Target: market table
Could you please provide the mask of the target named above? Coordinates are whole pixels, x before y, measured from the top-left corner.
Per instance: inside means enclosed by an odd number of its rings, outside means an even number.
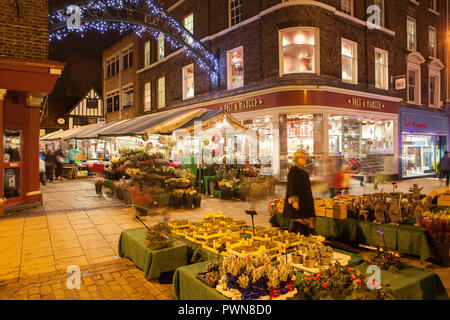
[[[427,237],[426,229],[420,226],[408,225],[401,225],[379,224],[372,222],[359,221],[354,219],[344,219],[340,220],[324,217],[316,217],[316,232],[325,237],[331,237],[346,242],[356,242],[376,246],[386,247],[392,250],[396,250],[404,254],[411,254],[419,256],[422,263],[432,256],[432,252],[430,244]],[[277,212],[270,218],[269,222],[274,226],[289,227],[292,222],[290,219],[284,218],[282,213]],[[378,232],[382,230],[382,235]]]
[[[149,280],[158,279],[162,273],[176,270],[179,266],[184,266],[188,264],[187,255],[187,245],[179,240],[174,240],[171,247],[156,251],[152,251],[145,246],[146,234],[148,230],[147,228],[126,230],[121,233],[118,246],[118,252],[120,257],[125,257],[131,259],[139,269],[144,270],[144,276]]]
[[[383,283],[389,283],[396,300],[448,300],[449,298],[445,289],[438,275],[431,271],[409,266],[397,273],[394,273],[381,270],[381,278]],[[178,268],[174,274],[173,281],[172,298],[175,300],[230,300],[220,293],[214,288],[213,289],[196,278],[197,273],[204,272],[207,264],[212,262],[216,262],[217,258],[213,260],[206,261]],[[368,265],[370,264],[365,262],[353,267],[365,275]],[[297,276],[296,287],[300,281],[300,272],[296,272]],[[302,295],[298,294],[292,299],[302,299]]]
[[[394,296],[398,300],[448,300],[449,298],[440,278],[437,274],[429,270],[419,268],[411,266],[408,266],[396,273],[381,270],[381,279],[382,283],[389,283],[391,288],[394,292]],[[366,262],[355,267],[358,270],[362,273],[366,273],[369,263]]]

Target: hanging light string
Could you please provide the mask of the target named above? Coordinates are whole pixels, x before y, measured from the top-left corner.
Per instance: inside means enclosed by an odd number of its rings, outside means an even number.
[[[95,30],[103,34],[110,31],[117,31],[122,34],[134,31],[140,38],[145,34],[151,34],[156,40],[162,32],[166,35],[165,39],[170,45],[172,49],[179,50],[185,46],[185,54],[189,57],[194,59],[203,70],[209,71],[210,77],[212,81],[217,81],[220,68],[220,64],[217,58],[207,49],[203,43],[198,40],[176,20],[172,17],[154,0],[98,0],[94,1],[85,1],[79,3],[81,19],[80,28],[68,29],[66,23],[69,16],[64,9],[55,10],[51,12],[49,17],[51,26],[51,31],[49,35],[50,41],[65,39],[69,34],[74,32],[79,34],[83,39],[87,31]],[[147,25],[143,22],[129,22],[123,21],[118,17],[98,17],[99,21],[92,21],[93,18],[88,19],[84,18],[92,12],[103,13],[109,8],[122,9],[129,9],[146,14],[159,20],[165,23],[174,32],[160,30],[155,26]]]

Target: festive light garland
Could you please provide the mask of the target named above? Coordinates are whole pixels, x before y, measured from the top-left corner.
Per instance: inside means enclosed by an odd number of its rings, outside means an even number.
[[[95,30],[103,34],[109,31],[117,31],[121,34],[132,31],[134,31],[138,37],[142,37],[146,33],[152,35],[156,40],[162,32],[165,34],[164,40],[168,42],[173,50],[178,50],[185,47],[185,52],[188,57],[194,58],[201,68],[210,72],[210,77],[212,81],[217,81],[220,68],[219,60],[208,49],[177,21],[172,17],[158,4],[153,0],[94,0],[75,3],[80,9],[81,21],[80,28],[69,29],[66,24],[68,17],[65,8],[54,9],[50,14],[49,18],[51,27],[49,37],[50,41],[65,39],[71,32],[76,32],[83,38],[86,32],[90,30]],[[121,9],[130,9],[137,13],[144,13],[166,24],[173,32],[165,31],[144,22],[134,21],[122,21],[118,17],[110,18],[101,17],[88,19],[84,17],[90,12],[94,11],[98,13],[107,11],[108,8]]]

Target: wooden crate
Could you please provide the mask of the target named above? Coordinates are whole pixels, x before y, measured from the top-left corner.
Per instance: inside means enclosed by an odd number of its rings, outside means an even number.
[[[316,216],[325,217],[326,215],[326,208],[324,206],[320,206],[315,208]]]

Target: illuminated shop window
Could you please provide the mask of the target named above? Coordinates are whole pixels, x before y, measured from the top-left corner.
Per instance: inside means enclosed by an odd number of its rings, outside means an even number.
[[[158,85],[158,108],[164,108],[165,106],[165,77],[160,77],[162,78],[159,78],[157,83]]]
[[[236,49],[232,50],[227,53],[228,77],[228,89],[232,89],[244,86],[244,54],[243,47],[241,47]]]
[[[157,40],[158,48],[158,61],[163,60],[165,57],[165,48],[164,33],[160,33],[158,37],[158,42]]]
[[[376,88],[384,89],[387,90],[389,89],[388,76],[388,52],[381,49],[375,48],[375,84]]]
[[[283,74],[302,73],[316,73],[316,56],[317,52],[316,47],[318,43],[318,30],[310,28],[297,28],[295,29],[289,29],[281,32],[282,45],[281,60],[281,68]]]
[[[357,67],[357,43],[344,39],[342,39],[342,80],[348,82],[358,84]]]
[[[416,51],[416,20],[412,18],[408,17],[407,18],[407,50],[412,51]]]
[[[183,99],[186,99],[194,97],[194,63],[183,68]]]
[[[183,24],[184,28],[189,31],[193,36],[194,32],[194,18],[193,13],[190,13],[190,14],[184,17],[183,20]],[[186,42],[190,45],[194,44],[193,43],[193,41],[192,37],[189,36],[186,40]]]
[[[144,66],[146,67],[150,65],[151,63],[151,50],[150,41],[146,41],[144,47]]]
[[[145,82],[144,95],[144,111],[150,111],[151,109],[151,82],[147,82],[146,84]]]

